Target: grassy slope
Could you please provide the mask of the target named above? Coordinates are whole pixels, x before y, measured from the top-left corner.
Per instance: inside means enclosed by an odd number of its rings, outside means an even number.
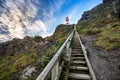
[[[97,16],[92,18],[85,22],[82,22],[78,24],[78,30],[81,34],[88,35],[97,35],[97,37],[95,41],[94,40],[95,45],[106,50],[116,49],[114,48],[119,47],[120,43],[120,23],[119,19],[116,18],[113,12],[113,11],[115,7],[112,4],[111,6],[111,2],[107,2],[109,3],[105,3],[100,5],[95,9],[94,8],[93,13],[97,15]]]
[[[11,80],[10,79],[12,80],[12,78],[10,78],[10,74],[14,73],[18,71],[20,72],[18,74],[20,75],[21,70],[27,66],[28,65],[32,63],[38,59],[36,55],[30,54],[31,55],[27,54],[22,54],[18,55],[10,56],[0,57],[1,62],[0,63],[1,64],[0,67],[1,68],[0,71],[0,79],[5,79],[5,77],[9,77],[7,79]]]
[[[1,56],[0,59],[0,80],[2,79],[7,80],[17,80],[21,74],[21,73],[25,67],[27,67],[29,65],[34,63],[39,64],[40,71],[42,71],[49,61],[53,56],[54,54],[63,43],[71,32],[72,32],[73,28],[72,26],[70,27],[71,26],[60,25],[56,30],[53,36],[52,36],[48,38],[47,39],[47,40],[52,41],[54,41],[56,44],[51,47],[46,49],[46,52],[43,53],[47,55],[39,56],[37,55],[35,49],[31,49],[32,53],[33,54],[23,53],[10,56]],[[29,79],[30,80],[35,80],[36,76],[38,76],[38,74]]]

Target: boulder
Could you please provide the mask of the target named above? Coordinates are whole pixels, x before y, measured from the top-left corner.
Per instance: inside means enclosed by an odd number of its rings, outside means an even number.
[[[27,67],[23,70],[21,77],[20,75],[20,80],[28,79],[29,78],[36,73],[37,73],[36,67],[29,66]]]

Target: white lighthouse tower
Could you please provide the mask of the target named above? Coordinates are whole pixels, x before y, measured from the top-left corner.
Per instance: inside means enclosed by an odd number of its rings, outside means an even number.
[[[69,25],[69,19],[70,18],[66,17],[66,25]]]

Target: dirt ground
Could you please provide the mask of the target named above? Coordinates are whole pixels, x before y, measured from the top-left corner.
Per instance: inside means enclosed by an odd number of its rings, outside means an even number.
[[[88,56],[92,65],[93,69],[98,80],[120,80],[120,47],[115,50],[110,51],[106,51],[97,47],[95,47],[93,41],[96,37],[94,36],[81,36],[83,43],[84,44],[87,49],[88,47],[89,52]]]

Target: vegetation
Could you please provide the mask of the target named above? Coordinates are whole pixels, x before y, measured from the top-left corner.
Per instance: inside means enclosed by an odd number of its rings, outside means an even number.
[[[47,39],[49,41],[53,41],[50,43],[56,43],[54,44],[49,44],[53,46],[49,47],[47,44],[45,48],[44,54],[40,55],[38,55],[36,49],[34,48],[29,49],[30,51],[30,53],[24,53],[12,55],[0,56],[0,80],[18,80],[22,72],[26,67],[30,65],[35,64],[38,66],[40,72],[42,71],[54,55],[59,48],[64,42],[71,32],[72,32],[73,28],[74,27],[69,27],[64,25],[59,27],[61,27],[61,28],[56,30],[54,34],[54,36],[52,36]],[[39,36],[35,36],[34,41],[38,43],[39,42],[43,41],[43,38]],[[28,80],[35,80],[36,78],[39,74],[37,74],[33,75],[30,79],[29,77]]]
[[[18,55],[17,53],[16,55],[10,56],[8,56],[0,57],[0,65],[1,63],[0,68],[0,79],[6,79],[6,78],[10,80],[14,79],[10,77],[11,75],[12,74],[16,72],[18,72],[20,76],[21,69],[22,70],[27,66],[37,60],[38,58],[36,55],[32,54],[20,54]]]
[[[116,49],[114,48],[119,47],[120,43],[120,23],[118,17],[117,19],[114,13],[115,6],[110,2],[108,2],[97,6],[96,8],[92,9],[92,11],[94,15],[94,16],[89,19],[86,21],[84,21],[78,24],[77,27],[78,28],[78,32],[86,36],[87,35],[97,35],[95,42],[94,40],[95,45],[106,50]]]
[[[37,35],[34,37],[34,41],[39,42],[43,41],[43,38],[41,36]]]
[[[102,32],[100,33],[98,38],[97,38],[95,42],[97,46],[104,48],[106,50],[115,49],[113,48],[119,47],[120,43],[120,34],[119,30],[120,32],[120,27],[119,26],[113,27],[109,26],[111,27],[107,26],[109,27],[104,28]]]

